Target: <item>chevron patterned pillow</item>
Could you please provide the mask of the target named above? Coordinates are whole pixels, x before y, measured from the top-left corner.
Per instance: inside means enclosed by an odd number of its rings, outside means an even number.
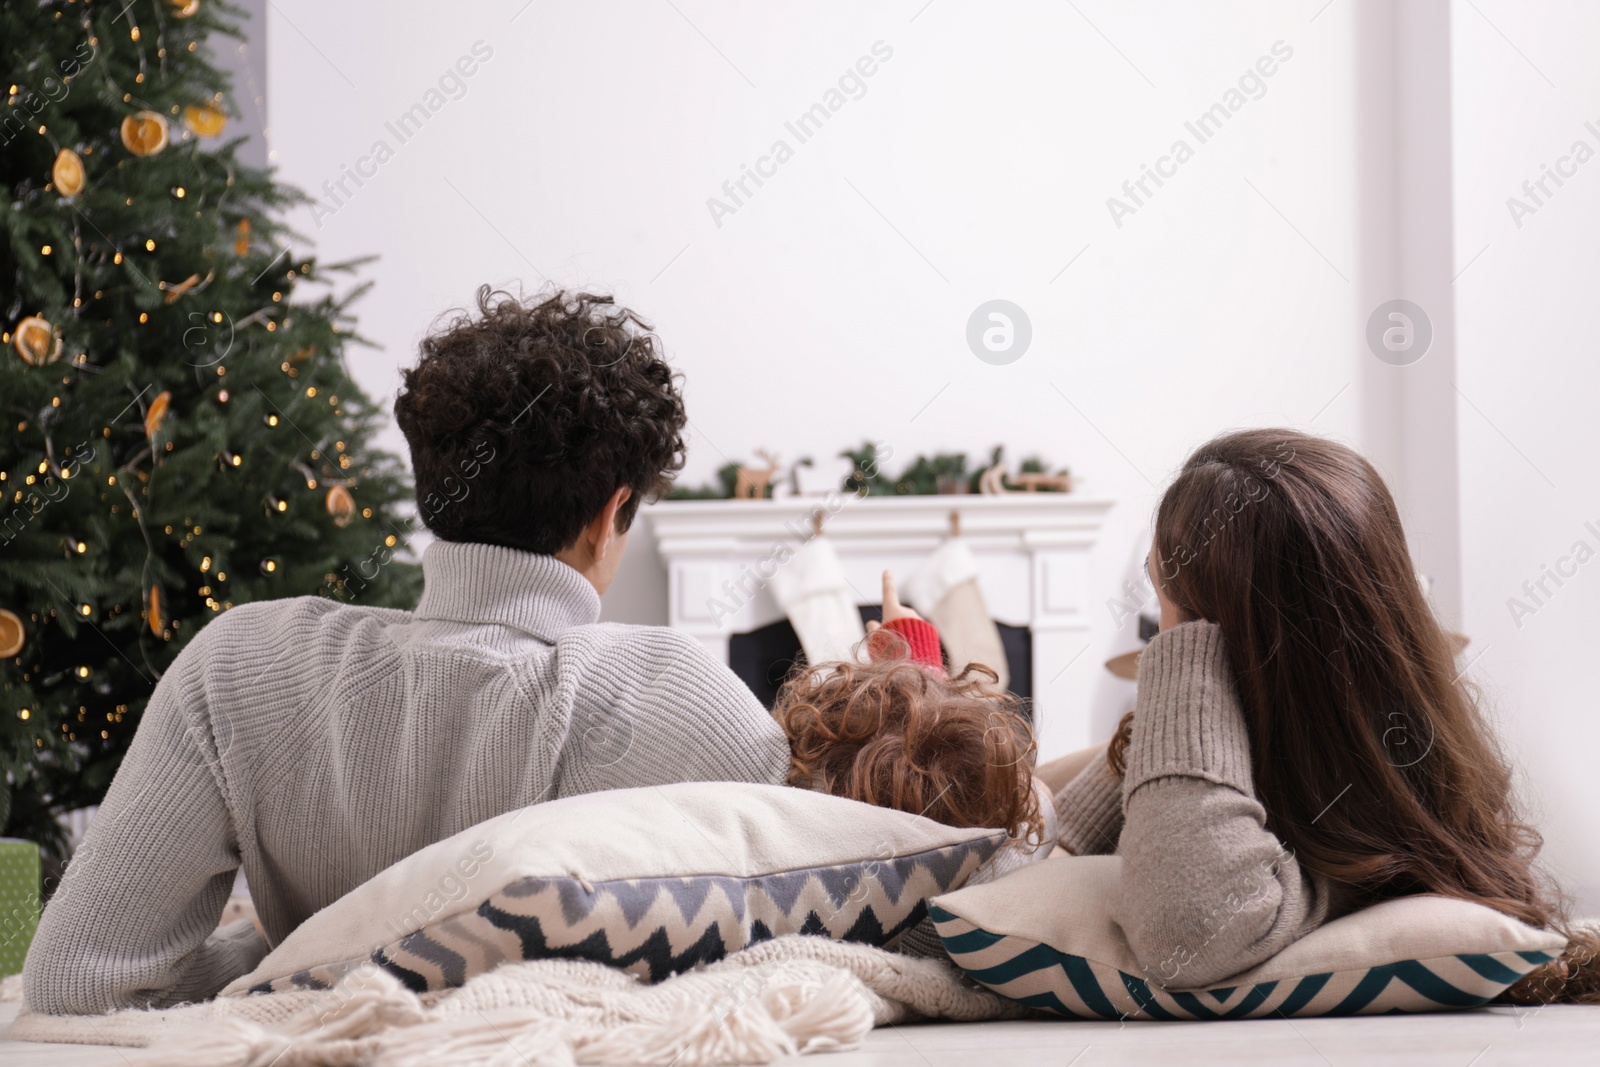
[[[503,962],[550,958],[598,960],[653,981],[782,934],[806,934],[889,947],[927,915],[926,898],[958,888],[1005,840],[1005,831],[954,828],[917,816],[792,787],[735,783],[687,783],[589,794],[539,804],[492,819],[403,859],[306,920],[249,974],[222,991],[227,995],[332,986],[352,970],[380,967],[417,992],[455,987]]]
[[[1539,965],[1555,959],[1566,945],[1562,935],[1531,927],[1482,905],[1432,895],[1393,899],[1334,920],[1222,987],[1172,990],[1143,971],[1111,914],[1122,872],[1120,857],[1055,857],[1024,868],[993,883],[969,887],[929,901],[929,915],[951,959],[971,977],[1006,998],[1073,1019],[1199,1020],[1434,1011],[1483,1005]]]

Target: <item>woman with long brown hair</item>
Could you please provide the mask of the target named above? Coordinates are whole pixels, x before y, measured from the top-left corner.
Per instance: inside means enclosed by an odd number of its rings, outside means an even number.
[[[1536,926],[1560,928],[1571,937],[1566,955],[1525,978],[1506,995],[1515,1001],[1600,1000],[1595,931],[1570,927],[1562,900],[1533,868],[1541,837],[1518,816],[1511,771],[1419,586],[1394,501],[1372,464],[1346,445],[1289,430],[1253,430],[1225,434],[1196,450],[1160,502],[1147,568],[1161,603],[1161,630],[1140,657],[1136,710],[1103,759],[1096,758],[1056,796],[1063,846],[1077,854],[1117,851],[1125,860],[1118,920],[1150,976],[1176,988],[1210,985],[1259,963],[1327,920],[1390,897],[1427,892],[1476,901]]]

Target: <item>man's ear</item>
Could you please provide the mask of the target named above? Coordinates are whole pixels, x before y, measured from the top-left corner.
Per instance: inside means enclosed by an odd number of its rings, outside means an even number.
[[[621,508],[632,497],[632,489],[627,486],[622,486],[615,491],[585,532],[592,547],[592,558],[597,561],[605,558],[616,538],[620,536],[617,526],[617,516]]]

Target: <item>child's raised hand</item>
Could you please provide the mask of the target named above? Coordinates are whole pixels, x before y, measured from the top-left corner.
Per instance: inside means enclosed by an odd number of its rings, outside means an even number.
[[[903,618],[922,618],[915,610],[905,606],[899,601],[891,573],[886,568],[882,576],[882,617],[884,624]],[[879,624],[875,622],[869,622],[866,629],[870,632],[877,629]]]

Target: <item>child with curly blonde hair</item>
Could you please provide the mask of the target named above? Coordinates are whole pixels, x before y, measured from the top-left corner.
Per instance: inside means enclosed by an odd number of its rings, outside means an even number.
[[[1025,859],[1042,858],[1054,843],[1054,813],[1048,790],[1035,783],[1032,772],[1035,743],[1018,697],[1000,688],[996,672],[985,664],[968,664],[952,674],[943,666],[937,629],[899,601],[890,574],[883,573],[883,624],[871,623],[865,649],[869,659],[809,665],[792,676],[780,692],[773,713],[788,736],[792,750],[789,784],[920,815],[951,826],[1004,828],[1018,848],[1004,850],[985,874],[991,877]]]

